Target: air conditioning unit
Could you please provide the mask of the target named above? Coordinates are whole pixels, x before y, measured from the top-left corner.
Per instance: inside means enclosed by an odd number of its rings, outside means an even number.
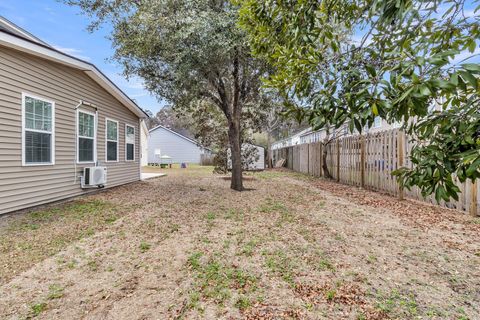
[[[103,188],[106,183],[107,179],[107,168],[105,167],[96,166],[94,167],[88,167],[84,168],[84,173],[82,179],[82,188]]]

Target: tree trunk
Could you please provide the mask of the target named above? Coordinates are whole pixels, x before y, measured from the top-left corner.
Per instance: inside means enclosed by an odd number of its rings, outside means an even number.
[[[273,168],[272,161],[272,156],[271,141],[271,137],[270,132],[267,132],[267,148],[268,146],[267,153],[267,164],[268,168]]]
[[[328,154],[327,147],[329,145],[324,143],[322,147],[322,165],[323,173],[324,177],[328,179],[332,179],[333,178],[330,173],[327,164],[327,158]]]
[[[328,145],[331,141],[330,139],[330,135],[329,130],[327,130],[325,139],[324,140],[322,144],[322,165],[323,173],[324,177],[328,179],[332,179],[333,178],[330,173],[327,165],[328,148],[327,150]]]
[[[231,189],[238,191],[243,191],[242,167],[241,150],[240,125],[240,117],[234,117],[229,123],[229,139],[232,168]]]

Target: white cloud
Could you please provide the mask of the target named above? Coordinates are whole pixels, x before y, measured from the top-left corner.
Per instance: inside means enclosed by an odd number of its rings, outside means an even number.
[[[54,48],[64,53],[78,58],[86,61],[90,61],[91,59],[91,58],[87,56],[82,54],[83,51],[75,48],[70,48],[53,45]]]
[[[132,77],[128,80],[122,75],[117,73],[111,72],[107,73],[108,79],[109,78],[120,87],[125,89],[136,90],[144,90],[144,87],[143,82],[140,78],[136,77]]]
[[[54,15],[55,13],[55,12],[51,7],[47,6],[45,6],[44,9],[47,13]]]
[[[146,92],[141,92],[143,93],[131,94],[129,95],[131,99],[132,98],[138,98],[148,96],[150,95]]]

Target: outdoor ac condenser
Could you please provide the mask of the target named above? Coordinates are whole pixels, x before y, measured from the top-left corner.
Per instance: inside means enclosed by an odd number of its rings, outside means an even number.
[[[107,179],[107,168],[105,167],[95,166],[97,167],[88,167],[84,168],[84,173],[82,179],[82,188],[103,188],[106,183]]]

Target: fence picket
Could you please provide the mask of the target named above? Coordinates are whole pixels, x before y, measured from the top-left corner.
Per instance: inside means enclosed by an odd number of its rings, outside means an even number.
[[[334,180],[343,183],[363,187],[377,191],[386,192],[394,196],[410,198],[436,204],[433,195],[423,198],[418,187],[403,190],[399,189],[396,177],[392,176],[392,171],[403,166],[411,169],[413,165],[409,157],[414,144],[406,134],[398,129],[392,129],[385,131],[345,137],[336,139],[325,146],[320,142],[292,146],[280,149],[274,150],[273,155],[275,161],[286,159],[286,165],[289,169],[319,177],[323,176],[322,164],[323,160],[322,156],[323,148],[327,148],[326,164]],[[439,205],[455,209],[475,215],[479,215],[479,203],[480,183],[461,183],[456,180],[461,192],[458,201],[446,203],[442,201]]]

